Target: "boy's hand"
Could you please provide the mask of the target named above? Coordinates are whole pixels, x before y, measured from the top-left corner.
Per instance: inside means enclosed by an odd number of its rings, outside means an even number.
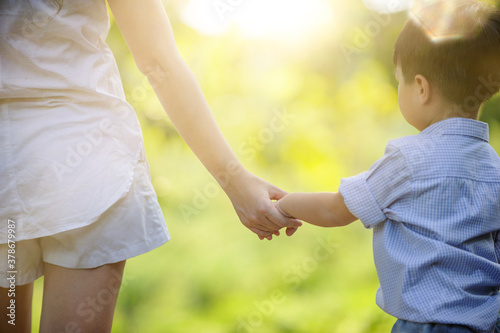
[[[284,197],[279,200],[275,201],[274,204],[276,208],[284,217],[289,218],[295,219],[294,217],[288,214],[284,211],[281,208],[279,204],[279,203]],[[292,236],[298,229],[298,227],[288,227],[287,226],[286,231],[287,236]]]

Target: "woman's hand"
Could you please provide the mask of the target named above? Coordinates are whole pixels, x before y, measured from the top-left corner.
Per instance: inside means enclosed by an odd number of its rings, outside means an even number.
[[[224,189],[229,197],[240,220],[247,228],[258,235],[261,240],[265,238],[271,240],[273,234],[279,236],[279,230],[286,227],[286,234],[291,237],[302,224],[300,220],[284,217],[276,208],[271,200],[279,200],[288,193],[269,183],[245,170],[232,179],[230,183]]]

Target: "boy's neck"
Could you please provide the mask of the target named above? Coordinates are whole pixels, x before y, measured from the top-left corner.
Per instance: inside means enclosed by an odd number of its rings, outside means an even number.
[[[446,103],[442,103],[442,105],[436,105],[434,109],[429,111],[430,116],[427,125],[422,130],[440,121],[452,118],[464,118],[469,119],[478,120],[479,110],[466,111],[463,107],[455,104]]]

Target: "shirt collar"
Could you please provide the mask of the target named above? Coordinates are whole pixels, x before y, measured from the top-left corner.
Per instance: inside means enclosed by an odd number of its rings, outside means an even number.
[[[489,128],[488,124],[480,121],[466,118],[460,118],[451,118],[443,120],[431,125],[422,131],[420,134],[425,135],[459,135],[473,137],[484,141],[489,143]]]

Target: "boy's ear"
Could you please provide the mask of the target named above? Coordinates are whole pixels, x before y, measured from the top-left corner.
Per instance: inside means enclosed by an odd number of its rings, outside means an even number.
[[[420,103],[423,105],[427,104],[430,100],[432,95],[431,86],[429,82],[426,77],[420,74],[419,74],[415,76],[415,87]]]

